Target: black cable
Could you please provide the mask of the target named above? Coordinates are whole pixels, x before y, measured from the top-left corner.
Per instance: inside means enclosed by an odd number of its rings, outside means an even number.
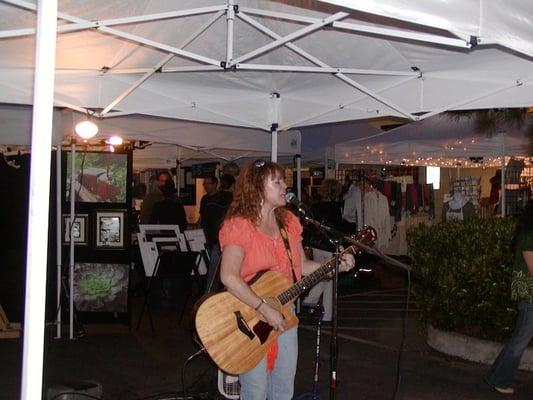
[[[181,373],[182,396],[183,399],[186,399],[187,397],[185,382],[185,373],[188,363],[201,354],[205,352],[206,352],[206,348],[202,346],[202,348],[188,358],[187,359],[184,363]]]
[[[178,392],[162,392],[155,394],[146,396],[146,397],[137,398],[136,400],[188,400],[185,398],[180,396]],[[174,397],[170,397],[160,398],[160,396],[169,396],[169,395]],[[191,397],[187,398],[190,399],[194,399]]]
[[[406,334],[406,322],[408,318],[409,310],[409,305],[411,286],[411,277],[410,270],[407,270],[407,276],[408,280],[405,312],[402,321],[402,331],[401,340],[399,348],[399,352],[396,367],[396,374],[395,385],[392,397],[392,400],[395,400],[398,393],[400,387],[401,377],[400,370],[401,372],[401,366],[402,356],[404,351],[404,347]]]

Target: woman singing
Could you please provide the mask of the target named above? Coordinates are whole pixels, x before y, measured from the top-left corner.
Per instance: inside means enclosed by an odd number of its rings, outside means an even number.
[[[229,209],[219,235],[222,250],[221,279],[229,292],[258,312],[265,321],[278,331],[283,332],[260,363],[251,370],[239,376],[242,400],[271,400],[292,399],[298,352],[297,327],[286,330],[284,319],[281,313],[258,296],[247,283],[259,272],[273,270],[278,271],[292,281],[297,280],[318,268],[320,264],[306,259],[301,242],[302,227],[297,218],[285,208],[286,202],[285,198],[287,186],[284,180],[282,168],[275,163],[258,160],[242,170],[237,181],[233,201]],[[340,271],[347,271],[354,267],[355,261],[351,254],[345,254],[340,265]],[[287,233],[290,250],[290,257],[283,240],[278,222]]]

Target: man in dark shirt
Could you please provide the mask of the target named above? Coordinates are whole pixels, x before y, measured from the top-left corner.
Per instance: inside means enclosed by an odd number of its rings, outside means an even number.
[[[218,178],[214,176],[204,178],[203,186],[206,193],[202,198],[200,204],[200,225],[204,231],[206,238],[208,249],[210,249],[213,245],[218,243],[218,232],[220,221],[220,214],[221,212],[219,204],[219,193],[217,189],[218,183]]]
[[[152,212],[154,204],[164,199],[161,189],[167,181],[172,180],[171,174],[167,171],[162,171],[157,174],[157,189],[147,194],[144,199],[141,205],[140,218],[140,224],[146,224],[150,223],[151,219]]]
[[[212,290],[217,290],[219,283],[219,279],[217,272],[220,259],[220,248],[218,240],[218,233],[226,212],[230,205],[233,198],[232,190],[236,180],[231,175],[223,174],[220,179],[220,189],[212,194],[209,192],[215,184],[206,183],[207,180],[210,182],[218,182],[217,178],[213,177],[205,180],[204,185],[207,193],[202,199],[200,211],[201,215],[201,224],[206,234],[207,244],[210,256],[210,260],[208,268],[206,289],[206,293]]]
[[[183,204],[176,198],[176,189],[173,180],[168,180],[160,189],[164,198],[160,201],[154,204],[150,221],[153,224],[163,224],[178,225],[180,229],[180,232],[184,232],[187,227],[187,222],[185,210]]]

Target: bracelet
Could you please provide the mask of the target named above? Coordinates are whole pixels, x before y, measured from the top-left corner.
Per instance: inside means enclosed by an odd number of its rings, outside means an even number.
[[[254,308],[255,311],[258,311],[262,304],[267,302],[266,301],[266,300],[262,298],[259,304],[255,307]]]

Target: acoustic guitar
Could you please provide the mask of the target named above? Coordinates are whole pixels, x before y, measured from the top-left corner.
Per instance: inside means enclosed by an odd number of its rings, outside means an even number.
[[[266,322],[262,320],[260,314],[228,292],[221,292],[204,298],[198,307],[195,319],[196,330],[199,338],[210,356],[220,369],[229,374],[238,375],[251,369],[257,365],[266,354],[272,342],[279,336],[280,332],[274,329]],[[267,271],[258,276],[251,285],[252,290],[260,297],[265,299],[270,305],[278,309],[285,318],[286,330],[298,325],[298,320],[292,311],[291,304],[302,293],[326,277],[334,269],[335,263],[333,258],[312,273],[306,276],[298,282],[294,284],[282,274],[276,271]],[[358,234],[355,240],[371,246],[376,240],[376,233],[373,227],[367,227]],[[357,247],[353,245],[343,251],[341,255],[349,253],[355,256],[362,251]]]

